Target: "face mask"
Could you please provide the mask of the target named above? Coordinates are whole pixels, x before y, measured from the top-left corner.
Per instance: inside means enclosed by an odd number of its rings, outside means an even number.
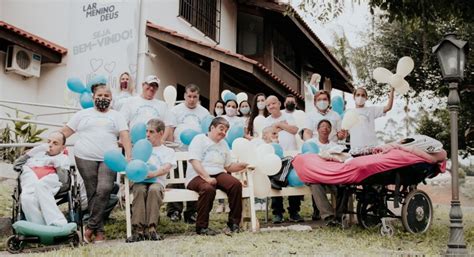
[[[328,108],[329,104],[329,102],[324,100],[320,100],[322,101],[318,101],[316,104],[317,108],[321,110],[326,110]]]
[[[111,100],[107,98],[96,98],[94,102],[95,103],[95,107],[100,111],[104,111],[110,106]]]
[[[296,106],[297,105],[293,102],[288,102],[285,107],[286,109],[287,110],[291,112],[295,110]]]
[[[257,103],[257,107],[260,111],[261,110],[265,109],[266,105],[265,106],[265,102],[259,102]]]
[[[366,99],[364,97],[358,96],[359,97],[355,97],[355,103],[360,106],[364,105],[366,101]]]
[[[221,108],[215,108],[215,112],[217,116],[221,116],[223,113],[223,109]]]
[[[240,113],[244,115],[248,114],[250,112],[250,108],[248,107],[244,107],[240,108]]]
[[[227,116],[232,117],[236,115],[236,109],[228,107],[225,108],[226,114]]]
[[[123,81],[121,82],[120,83],[120,89],[122,90],[127,89],[128,85],[128,81]]]

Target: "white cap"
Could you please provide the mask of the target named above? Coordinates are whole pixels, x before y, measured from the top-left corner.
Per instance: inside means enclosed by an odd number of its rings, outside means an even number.
[[[425,135],[414,135],[400,141],[398,142],[401,144],[405,146],[412,146],[424,151],[428,153],[433,153],[440,152],[443,148],[443,146],[441,142],[433,138],[429,137]]]
[[[160,81],[157,76],[153,75],[150,75],[145,78],[145,83],[149,84],[150,85],[152,83],[157,83],[158,86],[160,83]]]

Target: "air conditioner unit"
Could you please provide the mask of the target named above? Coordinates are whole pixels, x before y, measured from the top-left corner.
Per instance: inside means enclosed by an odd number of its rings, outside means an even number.
[[[41,55],[37,54],[22,47],[15,45],[11,45],[7,47],[6,63],[5,68],[6,72],[14,72],[25,77],[40,77],[41,59]]]

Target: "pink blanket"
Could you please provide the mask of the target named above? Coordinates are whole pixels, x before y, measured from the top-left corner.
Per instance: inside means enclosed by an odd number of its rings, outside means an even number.
[[[355,184],[360,182],[370,176],[382,172],[406,166],[413,164],[427,162],[426,160],[418,156],[398,149],[394,149],[384,154],[379,154],[356,157],[345,163],[341,163],[323,160],[316,154],[302,154],[295,157],[293,161],[293,166],[301,181],[308,183],[337,184]]]

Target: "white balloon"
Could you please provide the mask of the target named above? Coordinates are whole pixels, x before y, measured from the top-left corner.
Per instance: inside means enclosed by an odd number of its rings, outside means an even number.
[[[390,79],[390,84],[394,89],[398,89],[397,88],[402,86],[403,80],[404,80],[403,77],[397,74],[394,74]]]
[[[251,146],[250,141],[244,138],[238,138],[234,140],[232,144],[232,150],[237,157],[241,160],[244,161],[243,159],[245,158],[245,153],[248,152],[248,151]]]
[[[406,76],[413,70],[414,66],[414,62],[412,58],[408,56],[404,56],[398,61],[397,65],[396,74],[400,75],[402,78]]]
[[[241,105],[239,104],[243,101],[247,101],[248,99],[248,95],[244,92],[240,92],[242,93],[239,93],[236,95],[238,104]]]
[[[257,134],[257,136],[262,137],[262,132],[265,127],[266,121],[265,117],[261,116],[256,116],[254,120],[254,129]]]
[[[306,113],[300,110],[295,110],[293,113],[293,117],[295,121],[297,127],[300,129],[304,128],[306,125],[307,118]]]
[[[224,96],[229,92],[232,92],[229,90],[223,90],[221,93],[221,99],[224,100]]]
[[[271,183],[267,175],[257,171],[256,170],[253,174],[254,191],[255,197],[262,198],[264,198],[270,195],[271,189]]]
[[[270,144],[260,144],[256,149],[256,154],[260,160],[263,156],[264,156],[268,154],[274,154],[274,149],[272,145]]]
[[[360,120],[359,115],[353,110],[348,110],[344,115],[344,117],[341,123],[341,128],[345,130],[349,130],[350,129],[357,124]]]
[[[260,145],[266,143],[263,141],[264,140],[258,137],[253,138],[250,142],[251,143],[253,148],[255,149]]]
[[[260,157],[260,161],[257,163],[256,167],[256,171],[262,172],[262,173],[268,175],[266,176],[271,176],[277,174],[280,170],[282,166],[282,162],[281,160],[276,154],[272,153],[273,154],[267,154],[262,157]]]
[[[409,83],[405,80],[403,78],[401,85],[399,87],[395,88],[395,91],[400,94],[404,95],[404,94],[408,93],[409,89]]]
[[[377,67],[379,68],[374,69],[373,74],[373,78],[379,83],[389,83],[390,81],[390,79],[393,75],[393,73],[387,69],[382,67]]]
[[[177,92],[175,87],[171,85],[169,85],[164,89],[163,96],[165,101],[171,109],[172,106],[173,107],[176,101]]]

